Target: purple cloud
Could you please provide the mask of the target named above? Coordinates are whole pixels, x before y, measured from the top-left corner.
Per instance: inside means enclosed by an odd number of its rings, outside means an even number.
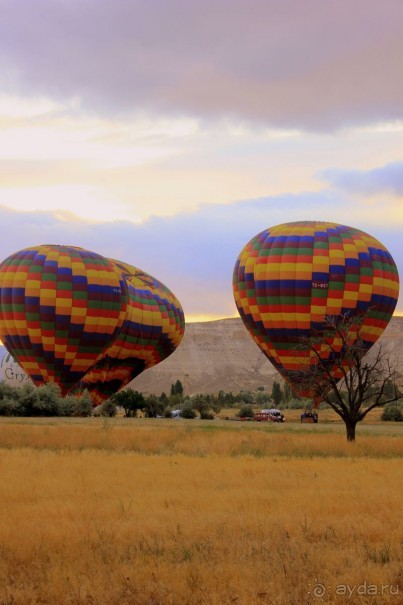
[[[66,218],[62,220],[55,214],[43,212],[21,213],[0,207],[0,219],[2,227],[2,237],[0,243],[0,260],[22,248],[43,243],[66,244],[84,247],[104,255],[126,261],[152,274],[168,286],[178,297],[184,308],[185,314],[205,315],[212,314],[227,316],[235,312],[232,294],[232,273],[237,256],[244,245],[261,230],[280,223],[301,220],[328,220],[346,224],[362,229],[380,240],[390,251],[403,276],[403,252],[401,244],[401,224],[381,225],[375,208],[371,215],[363,205],[327,192],[287,195],[239,202],[227,205],[203,205],[195,212],[184,213],[168,218],[151,218],[142,224],[126,222],[93,223]]]
[[[403,195],[403,162],[397,162],[375,169],[364,171],[333,169],[322,172],[320,176],[332,186],[346,191],[371,195],[384,192],[388,192],[399,196]]]
[[[79,96],[84,107],[116,115],[127,112],[155,112],[173,115],[184,114],[209,118],[234,117],[284,127],[320,130],[375,121],[403,119],[403,80],[401,76],[401,58],[403,54],[403,5],[400,1],[358,0],[352,3],[334,2],[330,4],[321,0],[256,0],[252,3],[248,0],[118,0],[72,0],[65,2],[50,0],[3,0],[1,4],[0,39],[0,82],[2,89],[28,94],[45,94],[61,100]]]

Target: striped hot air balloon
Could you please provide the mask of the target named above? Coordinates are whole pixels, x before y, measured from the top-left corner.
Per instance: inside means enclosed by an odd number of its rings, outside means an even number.
[[[326,360],[327,368],[337,380],[341,377],[334,356],[342,360],[343,350],[334,331],[329,330],[329,324],[345,317],[356,317],[365,351],[369,349],[381,335],[391,318],[398,299],[399,283],[397,268],[388,250],[375,238],[357,229],[334,223],[313,221],[288,223],[266,229],[251,239],[242,250],[236,262],[233,275],[233,288],[236,305],[243,321],[251,336],[278,371],[291,385],[296,394],[318,400],[316,386],[304,379],[317,363],[317,355]],[[308,345],[315,336],[315,351]]]
[[[167,287],[155,278],[135,267],[119,261],[111,260],[121,278],[125,280],[128,293],[128,304],[124,322],[116,338],[100,360],[89,371],[82,380],[81,387],[89,390],[95,404],[101,403],[126,385],[144,370],[157,364],[169,356],[181,342],[184,332],[184,316],[182,308],[177,298]]]
[[[127,301],[126,281],[116,272],[115,266],[109,260],[98,254],[77,247],[50,245],[41,245],[19,251],[11,255],[0,264],[0,337],[7,349],[37,386],[52,381],[59,385],[63,394],[67,393],[97,361],[113,341],[121,327],[126,313]]]

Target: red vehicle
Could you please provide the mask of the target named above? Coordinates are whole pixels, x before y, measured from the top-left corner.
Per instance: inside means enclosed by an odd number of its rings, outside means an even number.
[[[254,417],[254,421],[259,421],[284,422],[285,420],[284,416],[280,410],[276,409],[272,409],[268,410],[263,410],[260,412],[255,414]]]

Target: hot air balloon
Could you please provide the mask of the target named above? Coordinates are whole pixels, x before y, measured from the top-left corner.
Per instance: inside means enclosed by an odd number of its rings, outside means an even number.
[[[137,268],[119,261],[111,260],[120,276],[125,280],[128,294],[128,305],[124,322],[116,338],[100,360],[90,369],[81,382],[81,388],[85,388],[90,392],[96,406],[121,389],[142,372],[167,358],[180,343],[184,333],[184,316],[182,308],[177,298],[166,286],[153,277]]]
[[[355,318],[364,350],[368,350],[382,334],[392,316],[398,299],[399,283],[397,268],[388,250],[375,238],[357,229],[334,223],[313,221],[288,223],[269,228],[256,235],[242,250],[236,262],[233,275],[233,288],[236,305],[246,328],[266,356],[299,396],[313,398],[316,404],[320,402],[320,372],[315,372],[319,357],[337,381],[341,378],[336,361],[337,357],[343,363],[343,348],[331,326],[347,317]]]
[[[0,264],[0,337],[8,351],[37,385],[55,381],[60,387],[62,394],[66,394],[101,356],[113,341],[123,323],[127,305],[127,292],[125,280],[117,273],[113,264],[101,255],[79,248],[69,246],[41,245],[19,251],[11,255]]]

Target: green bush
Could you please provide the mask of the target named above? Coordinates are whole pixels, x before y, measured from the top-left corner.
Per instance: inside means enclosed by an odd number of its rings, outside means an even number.
[[[85,417],[91,416],[93,407],[93,403],[90,395],[86,389],[79,398],[77,396],[76,403],[76,409],[75,414],[76,416]]]
[[[49,383],[36,388],[36,399],[34,400],[30,415],[35,416],[60,416],[60,404],[62,399],[59,386],[54,383]]]
[[[381,416],[381,421],[386,421],[403,422],[403,414],[402,405],[398,403],[394,403],[385,404],[384,410]]]
[[[249,391],[240,391],[239,396],[241,402],[247,404],[251,404],[254,402],[254,398],[253,394]]]
[[[15,400],[11,398],[5,397],[0,399],[0,416],[15,416]]]
[[[256,405],[263,407],[270,403],[271,401],[271,397],[268,392],[258,391],[255,397],[255,401]]]
[[[20,416],[26,416],[28,417],[42,415],[46,415],[38,412],[38,407],[43,408],[39,403],[37,389],[32,383],[26,383],[20,388],[14,389],[15,405],[15,415]],[[44,411],[42,408],[40,412]]]
[[[305,399],[301,399],[291,398],[287,403],[283,402],[277,408],[281,410],[286,409],[305,409],[311,405],[313,401]]]
[[[237,415],[242,418],[253,418],[254,416],[254,411],[251,405],[245,405],[241,406]]]
[[[37,387],[32,384],[27,382],[22,387],[16,388],[0,383],[0,415],[34,417],[40,416],[44,417],[61,416],[91,416],[93,404],[91,398],[87,391],[78,395],[69,395],[63,398],[60,392],[60,388],[54,383],[49,383]]]
[[[16,402],[14,395],[15,390],[4,382],[0,382],[0,416],[15,416],[16,414],[15,406]]]
[[[164,403],[154,395],[152,394],[145,398],[144,404],[142,409],[144,414],[146,418],[155,418],[162,415],[164,411]]]
[[[99,415],[105,417],[115,417],[117,413],[117,407],[114,401],[110,399],[107,399],[103,404],[99,406]]]
[[[76,396],[66,396],[63,398],[61,398],[59,405],[59,416],[70,417],[76,415]]]
[[[200,418],[204,420],[214,420],[214,413],[208,410],[202,410],[200,413]]]
[[[183,404],[181,412],[181,417],[185,419],[192,419],[196,418],[196,412],[191,402],[187,401]]]

